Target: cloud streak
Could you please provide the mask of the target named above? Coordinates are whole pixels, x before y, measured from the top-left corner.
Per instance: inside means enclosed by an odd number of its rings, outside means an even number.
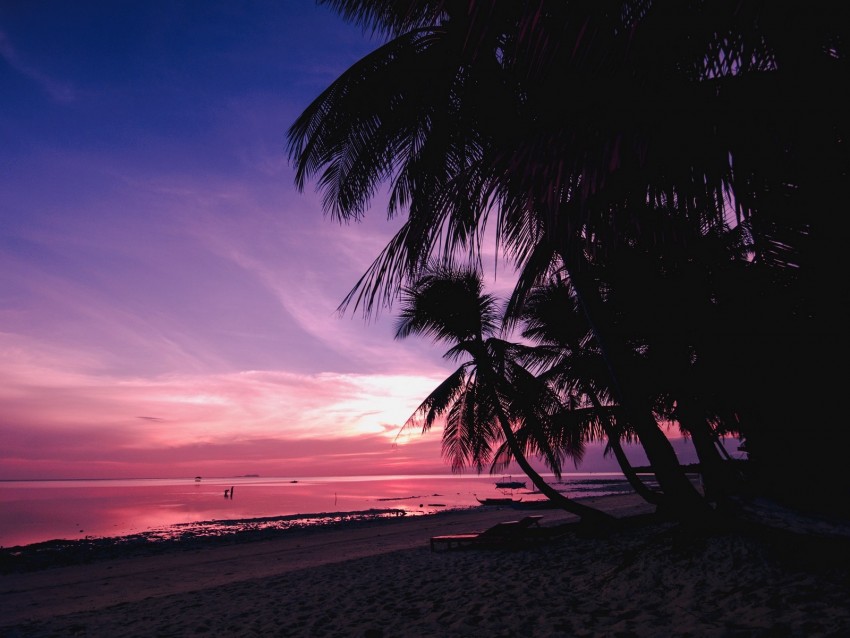
[[[76,91],[70,83],[58,80],[25,61],[23,56],[17,51],[6,34],[0,29],[0,55],[9,66],[28,79],[34,82],[56,102],[61,103],[70,103],[76,99]]]

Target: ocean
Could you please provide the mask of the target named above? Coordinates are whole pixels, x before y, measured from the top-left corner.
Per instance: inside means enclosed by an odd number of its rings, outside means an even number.
[[[512,476],[512,480],[525,482],[526,488],[499,489],[495,483],[507,477],[484,475],[397,475],[389,476],[319,477],[304,478],[245,476],[220,478],[55,480],[27,481],[0,481],[0,547],[7,548],[56,540],[79,540],[142,535],[152,540],[187,536],[220,535],[239,530],[315,525],[379,516],[427,515],[450,509],[482,507],[477,499],[510,497],[525,504],[543,498],[524,476]],[[632,492],[621,473],[578,473],[563,475],[560,481],[549,475],[547,480],[567,496],[580,497]]]

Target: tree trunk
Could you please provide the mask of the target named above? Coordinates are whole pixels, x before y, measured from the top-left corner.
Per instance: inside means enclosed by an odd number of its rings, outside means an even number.
[[[537,489],[551,501],[566,511],[579,516],[582,522],[588,523],[596,529],[606,529],[613,526],[617,519],[611,515],[566,497],[551,486],[546,481],[529,463],[514,434],[507,416],[502,409],[500,401],[495,388],[499,387],[497,376],[488,366],[487,372],[487,387],[491,388],[493,395],[492,399],[497,410],[499,423],[512,454],[519,466],[530,479]],[[479,364],[479,372],[483,371]]]
[[[610,527],[616,522],[616,518],[611,515],[576,501],[565,496],[548,484],[530,464],[521,450],[505,416],[500,414],[499,418],[502,429],[515,460],[523,471],[531,480],[535,487],[551,501],[566,511],[579,516],[583,522],[587,522],[595,526]]]
[[[670,442],[661,430],[646,403],[634,390],[624,369],[628,354],[625,347],[607,327],[604,321],[604,310],[596,288],[581,269],[576,267],[567,251],[560,252],[580,304],[602,353],[611,378],[613,391],[637,435],[642,445],[664,495],[663,507],[670,509],[672,514],[687,517],[708,511],[708,505],[685,474]]]
[[[728,454],[720,443],[716,434],[702,416],[688,408],[687,400],[680,402],[680,407],[677,411],[682,427],[690,434],[699,460],[703,482],[704,493],[707,500],[716,503],[719,507],[729,505],[728,497],[739,487],[741,479]]]
[[[619,465],[631,487],[646,501],[654,505],[659,505],[663,503],[663,494],[647,487],[634,470],[621,445],[618,433],[615,432],[606,416],[602,422],[604,430]],[[591,390],[582,389],[590,399],[596,409],[601,413],[604,409],[595,394]]]
[[[627,480],[636,493],[649,503],[655,505],[661,504],[664,495],[647,487],[634,470],[621,445],[619,434],[615,432],[611,423],[605,414],[605,410],[594,389],[585,383],[580,383],[582,393],[587,396],[594,408],[602,417],[601,422],[618,464]],[[570,352],[575,353],[581,350],[582,346],[575,341],[567,339],[567,346]]]

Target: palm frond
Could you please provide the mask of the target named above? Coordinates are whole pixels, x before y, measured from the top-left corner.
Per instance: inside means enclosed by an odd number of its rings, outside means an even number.
[[[468,365],[462,365],[435,388],[417,408],[403,425],[399,433],[412,427],[421,427],[422,433],[428,432],[438,418],[447,412],[465,390],[468,380]]]
[[[449,458],[453,472],[462,471],[467,465],[471,465],[480,473],[489,461],[494,443],[499,439],[500,433],[496,412],[491,400],[491,394],[481,388],[476,375],[467,385],[464,391],[453,404],[448,413],[444,430],[442,444],[443,457]]]
[[[357,219],[365,212],[379,185],[391,178],[407,147],[428,129],[432,107],[424,92],[422,73],[428,73],[430,65],[421,63],[430,55],[440,56],[440,34],[426,28],[405,34],[383,45],[354,64],[304,110],[287,132],[288,154],[296,169],[295,184],[302,191],[307,180],[320,173],[317,188],[323,192],[323,209],[339,220]],[[446,81],[444,75],[431,70],[432,78],[424,83],[432,90],[437,90],[438,83]]]
[[[395,35],[420,27],[437,24],[446,16],[446,5],[453,4],[443,0],[353,0],[317,0],[318,4],[328,5],[348,21],[376,33]]]
[[[416,281],[402,290],[401,307],[396,326],[396,339],[405,338],[413,334],[423,335],[438,341],[459,344],[494,333],[498,328],[498,314],[496,300],[490,295],[484,293],[480,275],[476,270],[469,268],[458,269],[441,265],[431,265],[422,271]]]

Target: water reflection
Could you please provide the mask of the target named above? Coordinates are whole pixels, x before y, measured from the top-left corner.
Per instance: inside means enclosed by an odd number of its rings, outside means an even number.
[[[188,535],[217,535],[245,529],[284,529],[288,527],[349,520],[359,517],[429,514],[447,509],[480,506],[476,498],[505,496],[504,491],[495,487],[496,476],[438,476],[322,477],[302,479],[258,477],[207,479],[155,479],[121,480],[0,482],[0,506],[5,514],[0,518],[0,546],[8,547],[56,539],[68,540],[145,534],[153,538],[170,538]],[[618,492],[629,489],[620,475],[577,475],[566,478],[557,488],[571,495],[584,496]],[[513,494],[527,501],[541,497],[528,490],[515,490]]]

